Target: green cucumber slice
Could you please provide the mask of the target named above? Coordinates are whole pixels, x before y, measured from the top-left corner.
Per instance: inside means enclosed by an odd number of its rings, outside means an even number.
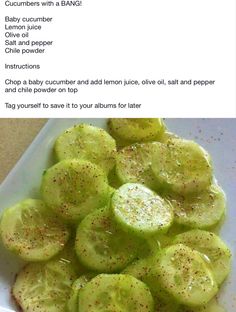
[[[17,276],[16,280],[12,289],[12,293],[15,300],[20,307],[25,312],[65,312],[66,304],[70,294],[73,281],[78,277],[76,270],[70,260],[64,257],[64,254],[63,257],[59,256],[45,263],[32,263],[25,266]]]
[[[174,209],[175,221],[179,224],[194,228],[206,229],[215,225],[220,221],[224,214],[226,209],[226,200],[225,195],[222,189],[217,185],[213,184],[207,189],[199,193],[188,196],[181,195],[181,196],[176,195],[168,197]]]
[[[209,154],[195,142],[182,139],[172,139],[166,144],[160,144],[155,154],[156,159],[152,163],[152,169],[157,181],[162,187],[164,189],[183,194],[199,192],[207,188],[212,183],[212,166]]]
[[[44,261],[51,258],[63,249],[69,237],[70,232],[66,225],[62,223],[54,213],[47,207],[43,201],[34,199],[26,199],[7,209],[3,213],[0,224],[0,231],[2,240],[5,246],[26,261]]]
[[[140,184],[134,183],[125,184],[115,191],[112,197],[111,204],[115,219],[123,229],[134,233],[141,236],[149,236],[155,234],[155,233],[166,232],[170,226],[173,220],[173,214],[172,207],[170,204],[148,188]]]
[[[77,230],[75,248],[79,259],[85,266],[92,270],[100,272],[115,272],[122,269],[137,256],[139,240],[128,235],[119,228],[113,220],[110,212],[108,208],[104,208],[96,211],[88,215],[79,225]]]
[[[201,230],[193,230],[177,235],[173,242],[175,245],[180,243],[190,247],[198,251],[204,255],[212,270],[216,281],[219,285],[223,282],[228,275],[230,271],[231,257],[231,253],[229,249],[223,241],[218,236],[213,233]]]
[[[95,277],[82,288],[80,292],[79,299],[79,312],[103,312],[107,311],[122,312],[154,312],[154,304],[152,296],[149,289],[144,283],[131,276],[122,274],[102,274]]]
[[[107,178],[102,169],[90,162],[76,159],[70,160],[63,160],[47,170],[43,176],[41,190],[43,198],[49,207],[66,221],[73,222],[77,222],[85,217],[89,213],[95,209],[103,207],[108,201],[110,197],[110,187],[108,184]]]
[[[163,123],[162,119],[158,118],[111,118],[108,123],[109,128],[112,136],[121,140],[127,141],[131,143],[140,142],[145,142],[157,140],[161,136],[165,129],[164,123]]]
[[[76,158],[89,161],[98,165],[107,173],[114,167],[115,163],[116,143],[114,139],[104,130],[90,125],[84,124],[80,124],[68,129],[58,137],[55,143],[54,148],[56,156],[59,161],[66,159],[72,159]]]
[[[67,304],[67,312],[79,312],[79,292],[92,278],[96,276],[96,274],[94,273],[88,273],[79,277],[72,285],[72,286],[69,298]]]
[[[116,172],[118,177],[122,183],[139,183],[145,185],[150,188],[154,190],[158,189],[158,184],[154,175],[151,168],[152,162],[154,158],[155,160],[155,155],[156,151],[159,151],[159,146],[162,143],[156,142],[150,142],[152,143],[135,144],[126,147],[122,149],[117,153],[116,164]]]
[[[200,253],[182,244],[178,244],[162,249],[156,262],[152,267],[151,273],[148,277],[147,285],[152,289],[159,288],[163,289],[163,294],[167,293],[180,303],[191,307],[206,304],[216,295],[218,288],[212,272],[205,262]]]

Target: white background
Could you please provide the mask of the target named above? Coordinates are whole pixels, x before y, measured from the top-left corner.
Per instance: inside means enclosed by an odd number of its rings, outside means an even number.
[[[75,117],[139,116],[146,117],[156,116],[177,117],[236,117],[235,89],[235,0],[112,0],[83,0],[83,7],[56,7],[38,8],[12,7],[6,8],[2,0],[1,5],[0,97],[1,117]],[[133,87],[112,87],[105,86],[81,88],[76,95],[68,94],[4,94],[4,82],[5,78],[24,79],[94,79],[98,78],[115,79],[180,79],[209,79],[216,80],[215,86],[207,87],[189,87],[184,86],[160,87],[147,86]],[[54,40],[54,47],[48,47],[45,55],[4,55],[4,15],[21,17],[26,16],[44,16],[53,17],[53,23],[43,25],[43,31],[31,35],[32,39]],[[66,110],[62,111],[50,110],[28,110],[14,111],[5,109],[5,102],[16,103],[35,103],[39,102],[54,103],[64,103],[68,102],[83,103],[94,103],[99,102],[106,103],[131,102],[142,103],[142,110]],[[41,70],[4,70],[4,63],[22,63],[41,64]]]

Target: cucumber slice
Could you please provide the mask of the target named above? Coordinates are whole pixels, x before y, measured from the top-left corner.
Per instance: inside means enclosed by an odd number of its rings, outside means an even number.
[[[65,312],[66,304],[70,294],[73,281],[78,277],[73,265],[70,260],[60,256],[45,263],[32,263],[25,266],[20,272],[17,277],[12,290],[13,297],[17,303],[24,312]]]
[[[189,196],[177,196],[177,195],[168,197],[174,209],[175,219],[177,223],[193,228],[206,229],[215,225],[220,221],[224,214],[226,209],[226,200],[225,195],[223,191],[219,186],[215,185],[211,185],[210,188],[205,190],[200,193]]]
[[[114,192],[111,202],[111,206],[116,220],[124,230],[130,231],[141,236],[149,236],[159,232],[166,232],[170,226],[173,220],[173,212],[170,204],[148,188],[140,184],[134,183],[127,183]]]
[[[142,282],[131,276],[122,274],[102,274],[97,276],[85,285],[83,289],[81,289],[79,297],[79,312],[103,312],[107,311],[122,312],[154,312],[154,304],[152,296],[147,286]]]
[[[87,216],[79,225],[77,231],[75,248],[80,261],[86,266],[92,270],[100,272],[115,272],[122,269],[136,257],[138,248],[139,241],[137,239],[130,236],[117,227],[116,223],[113,220],[110,212],[108,208],[98,210]]]
[[[159,257],[156,262],[152,267],[151,273],[148,277],[148,285],[151,289],[160,288],[160,287],[177,301],[181,304],[188,306],[196,306],[205,304],[211,300],[216,294],[218,290],[217,283],[216,283],[212,272],[207,266],[200,253],[182,244],[178,244],[166,248],[161,251]]]
[[[34,199],[27,199],[3,211],[3,213],[0,224],[0,231],[2,240],[6,248],[14,252],[23,259],[27,261],[42,261],[50,259],[61,250],[62,250],[69,237],[69,230],[49,209],[44,203],[43,201]]]
[[[173,139],[167,144],[159,144],[158,150],[156,149],[155,159],[152,163],[152,169],[158,183],[165,189],[178,193],[183,194],[200,192],[210,186],[212,179],[212,167],[209,154],[195,142],[182,139]]]
[[[87,214],[96,209],[105,206],[110,197],[110,187],[108,184],[107,178],[102,169],[88,161],[74,159],[72,160],[63,160],[47,170],[43,177],[41,188],[42,195],[47,205],[53,209],[57,214],[67,221],[73,222],[77,222],[85,217]]]
[[[231,253],[229,249],[223,241],[218,236],[213,233],[201,230],[193,230],[177,235],[173,243],[177,244],[181,243],[202,253],[209,264],[210,261],[210,266],[213,272],[216,282],[220,285],[225,279],[228,275],[230,271],[231,257]]]
[[[121,150],[117,153],[116,164],[116,172],[118,177],[123,184],[131,182],[132,183],[138,183],[143,184],[152,189],[155,190],[158,188],[158,183],[157,185],[156,179],[151,169],[152,162],[155,156],[156,149],[158,152],[160,143],[156,142],[150,142],[152,143],[135,144],[126,147]]]
[[[111,118],[108,123],[109,128],[111,133],[114,137],[124,141],[132,143],[139,142],[144,142],[153,141],[157,139],[161,136],[165,129],[163,121],[159,118]]]
[[[58,137],[55,143],[54,148],[58,161],[66,159],[72,159],[76,158],[89,161],[98,165],[107,173],[114,167],[115,163],[116,143],[114,139],[104,130],[93,126],[84,124],[80,124],[68,129],[62,134]]]
[[[92,278],[96,276],[96,274],[94,273],[88,273],[81,276],[73,283],[71,291],[68,302],[67,303],[67,312],[78,312],[79,310],[79,292]]]

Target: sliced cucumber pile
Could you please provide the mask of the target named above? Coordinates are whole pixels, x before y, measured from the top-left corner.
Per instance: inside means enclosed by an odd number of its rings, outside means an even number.
[[[195,142],[186,140],[168,131],[161,119],[128,119],[110,119],[108,123],[111,136],[105,130],[89,125],[81,124],[67,130],[56,139],[54,150],[58,162],[43,172],[41,187],[41,199],[26,199],[5,210],[1,216],[0,223],[1,239],[5,247],[24,260],[29,261],[18,274],[12,289],[12,295],[23,312],[225,312],[215,299],[222,284],[230,273],[231,259],[231,252],[224,242],[213,231],[221,226],[226,212],[226,197],[213,175],[212,161],[208,153]]]
[[[100,274],[89,282],[80,290],[79,301],[79,312],[103,312],[107,311],[126,312],[154,312],[154,304],[152,296],[149,289],[144,283],[133,277],[129,275],[121,274]]]
[[[163,121],[159,118],[113,118],[109,120],[108,124],[111,134],[115,139],[119,141],[124,142],[124,146],[125,145],[137,142],[147,142],[157,140],[161,137],[165,129]]]
[[[213,233],[201,230],[192,230],[187,232],[177,235],[173,243],[177,244],[181,243],[192,248],[193,249],[198,251],[202,253],[204,258],[209,264],[213,272],[216,282],[220,285],[225,279],[228,275],[230,271],[231,253],[229,249],[223,241],[218,236]]]
[[[112,197],[111,206],[116,220],[124,230],[126,230],[142,236],[149,236],[155,234],[155,233],[166,232],[170,226],[173,220],[172,206],[165,200],[143,185],[135,183],[129,183],[125,184],[115,191]]]
[[[23,259],[27,261],[44,261],[48,260],[58,253],[65,245],[69,237],[70,232],[67,226],[55,216],[41,200],[31,199],[27,199],[5,210],[1,218],[0,229],[1,237],[4,244],[8,249],[14,252]]]
[[[107,178],[103,171],[97,166],[91,162],[74,159],[63,160],[47,170],[43,176],[41,188],[43,199],[50,208],[61,217],[67,221],[73,222],[77,222],[85,217],[89,213],[96,209],[105,205],[108,201],[110,197],[110,187],[108,184]]]
[[[165,144],[159,144],[159,152],[157,149],[155,155],[156,159],[152,162],[152,170],[158,182],[163,188],[180,194],[184,194],[200,192],[209,187],[212,181],[212,166],[209,154],[195,142],[181,139],[174,139]]]
[[[129,235],[119,228],[114,221],[108,208],[105,208],[90,214],[80,223],[77,230],[75,247],[78,256],[81,262],[90,269],[99,272],[116,272],[122,269],[136,257],[138,248],[139,242],[136,238]]]
[[[62,134],[56,140],[54,148],[58,161],[66,159],[72,159],[76,158],[89,161],[98,165],[106,172],[108,172],[114,167],[115,163],[116,143],[114,139],[104,130],[90,125],[84,124],[80,124],[68,129]]]

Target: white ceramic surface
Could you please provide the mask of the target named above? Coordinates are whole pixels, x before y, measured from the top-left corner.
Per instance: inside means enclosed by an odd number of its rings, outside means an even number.
[[[214,164],[216,178],[225,191],[228,199],[228,210],[226,220],[221,230],[221,235],[230,247],[233,253],[233,264],[230,276],[224,285],[221,292],[220,301],[225,307],[227,312],[236,312],[236,263],[235,259],[236,247],[236,119],[167,119],[166,123],[169,129],[179,135],[189,139],[193,139],[199,143],[211,153]],[[55,138],[65,129],[77,123],[89,123],[101,127],[106,127],[106,119],[51,119],[45,126],[12,170],[0,187],[0,211],[9,206],[26,197],[38,197],[41,177],[44,170],[52,164],[52,148]],[[9,312],[16,311],[15,306],[10,297],[10,287],[14,281],[15,275],[23,263],[11,254],[0,244],[0,312]]]

